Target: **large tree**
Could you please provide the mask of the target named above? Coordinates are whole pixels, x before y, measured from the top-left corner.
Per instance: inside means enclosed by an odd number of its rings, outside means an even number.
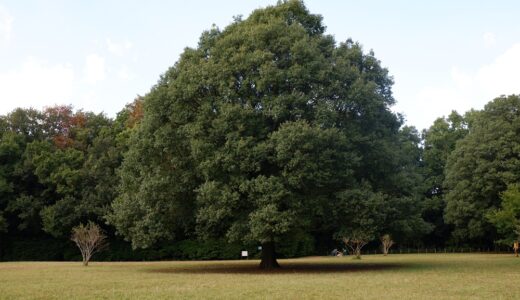
[[[377,200],[388,204],[389,221],[398,232],[421,227],[420,212],[416,207],[413,179],[407,176],[415,172],[415,157],[403,160],[402,147],[418,147],[407,130],[400,132],[402,120],[388,109],[394,102],[391,91],[392,80],[372,52],[365,54],[360,45],[349,40],[337,45],[332,36],[326,35],[321,16],[310,14],[301,1],[288,1],[253,12],[245,21],[238,18],[224,30],[214,28],[202,34],[197,49],[186,48],[179,61],[163,75],[144,100],[144,118],[131,137],[121,172],[121,194],[112,205],[113,213],[108,220],[136,247],[147,247],[160,240],[170,240],[180,235],[195,234],[199,237],[223,236],[232,241],[254,241],[262,244],[262,268],[276,268],[275,244],[296,234],[310,231],[332,235],[362,222],[358,220],[344,221],[346,217],[361,217],[352,209],[369,207]],[[338,207],[350,209],[348,216],[339,212]],[[363,192],[348,192],[361,186]],[[399,205],[405,215],[396,210]]]
[[[446,193],[446,203],[445,220],[454,226],[453,236],[458,242],[489,243],[498,238],[495,229],[488,221],[486,216],[500,206],[500,195],[509,185],[520,182],[520,97],[515,95],[510,96],[502,96],[487,104],[483,110],[473,115],[469,133],[461,140],[457,144],[455,149],[450,155],[447,162],[444,186]]]
[[[434,225],[434,230],[428,235],[424,237],[425,242],[431,244],[442,245],[449,240],[451,232],[451,226],[446,224],[444,220],[444,213],[446,205],[443,185],[445,178],[445,169],[448,158],[455,148],[458,141],[465,137],[469,130],[469,120],[474,112],[470,111],[465,116],[459,115],[456,111],[452,111],[449,116],[436,119],[431,127],[423,131],[422,137],[424,142],[423,158],[424,192],[426,198],[424,216],[425,220]]]

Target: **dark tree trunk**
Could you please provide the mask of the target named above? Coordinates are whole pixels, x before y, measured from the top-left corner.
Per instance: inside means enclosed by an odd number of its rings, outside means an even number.
[[[0,236],[0,261],[3,261],[3,248],[5,247],[4,244],[3,238],[1,233]]]
[[[273,269],[280,268],[280,267],[276,259],[275,244],[274,242],[264,242],[266,243],[262,243],[262,250],[260,268],[263,269]]]

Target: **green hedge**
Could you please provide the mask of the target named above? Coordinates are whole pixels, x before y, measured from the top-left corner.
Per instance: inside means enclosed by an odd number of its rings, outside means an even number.
[[[139,261],[162,260],[197,260],[240,259],[241,250],[248,250],[250,258],[257,258],[261,255],[256,243],[247,245],[236,243],[230,243],[222,239],[198,240],[186,240],[159,244],[152,248],[132,250],[130,243],[117,239],[111,239],[107,249],[93,257],[98,261]],[[8,237],[3,239],[1,245],[2,249],[0,259],[4,261],[73,261],[82,260],[79,251],[72,241],[44,236],[42,237]],[[303,256],[314,254],[314,239],[307,235],[294,235],[291,240],[285,240],[278,243],[277,253],[280,258],[285,258]]]
[[[9,238],[3,239],[2,246],[2,255],[1,259],[5,261],[54,261],[69,260],[70,257],[79,256],[73,244],[63,240],[41,237],[25,237],[21,238]]]

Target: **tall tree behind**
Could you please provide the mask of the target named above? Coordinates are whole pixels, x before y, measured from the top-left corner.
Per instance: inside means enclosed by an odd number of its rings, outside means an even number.
[[[41,207],[40,202],[27,196],[40,190],[41,186],[37,181],[36,176],[31,172],[26,172],[24,165],[24,155],[27,145],[39,140],[45,139],[47,136],[41,125],[43,122],[43,114],[39,111],[32,109],[16,109],[9,114],[0,117],[2,124],[2,129],[0,145],[0,161],[1,159],[0,184],[0,210],[3,210],[5,229],[16,230],[20,230],[34,233],[39,231],[41,227],[39,219],[37,216]],[[22,214],[18,214],[14,212],[16,203],[20,203],[26,208]]]
[[[445,176],[444,174],[448,157],[454,150],[457,142],[466,136],[469,130],[469,125],[467,120],[473,112],[469,112],[465,116],[459,115],[456,111],[452,111],[450,116],[436,119],[431,127],[423,131],[422,137],[424,142],[423,160],[424,186],[426,199],[425,204],[424,218],[434,226],[433,231],[424,237],[424,243],[428,245],[437,245],[442,246],[449,240],[451,233],[451,227],[445,223],[444,219],[445,203],[445,193],[443,187]]]
[[[498,238],[495,230],[486,217],[490,212],[499,207],[500,203],[500,193],[506,190],[508,184],[513,184],[520,181],[520,121],[520,98],[515,95],[499,97],[488,103],[482,111],[473,115],[472,125],[467,136],[458,142],[455,149],[450,155],[447,162],[444,186],[446,190],[446,208],[445,215],[446,221],[454,226],[453,237],[461,243],[489,244]]]

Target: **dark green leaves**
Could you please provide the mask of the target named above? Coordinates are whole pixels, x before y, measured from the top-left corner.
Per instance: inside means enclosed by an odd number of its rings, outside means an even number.
[[[505,190],[508,184],[520,182],[520,110],[520,97],[512,95],[507,97],[500,97],[486,105],[483,111],[473,115],[471,128],[466,137],[457,143],[456,147],[449,157],[446,170],[445,187],[448,191],[446,195],[447,206],[445,216],[447,221],[455,226],[454,237],[460,240],[480,240],[489,241],[497,238],[495,231],[485,216],[500,205],[500,193]]]
[[[185,50],[178,62],[166,72],[149,94],[144,97],[144,118],[130,138],[130,147],[120,172],[122,180],[121,193],[112,206],[113,212],[108,220],[137,247],[147,247],[158,241],[196,234],[204,238],[215,236],[246,242],[277,242],[294,235],[327,228],[329,235],[340,229],[336,221],[338,194],[357,190],[360,182],[366,182],[368,198],[357,197],[360,206],[343,204],[342,213],[366,217],[375,233],[381,226],[368,220],[383,219],[372,208],[398,205],[410,215],[393,214],[396,226],[403,226],[405,216],[415,222],[421,208],[417,202],[418,135],[411,129],[400,132],[401,120],[388,109],[394,102],[391,91],[392,80],[372,52],[366,55],[359,44],[348,41],[337,46],[332,36],[325,36],[321,16],[310,14],[301,1],[286,1],[265,9],[256,10],[248,19],[238,19],[223,30],[214,28],[202,34],[197,48]]]

